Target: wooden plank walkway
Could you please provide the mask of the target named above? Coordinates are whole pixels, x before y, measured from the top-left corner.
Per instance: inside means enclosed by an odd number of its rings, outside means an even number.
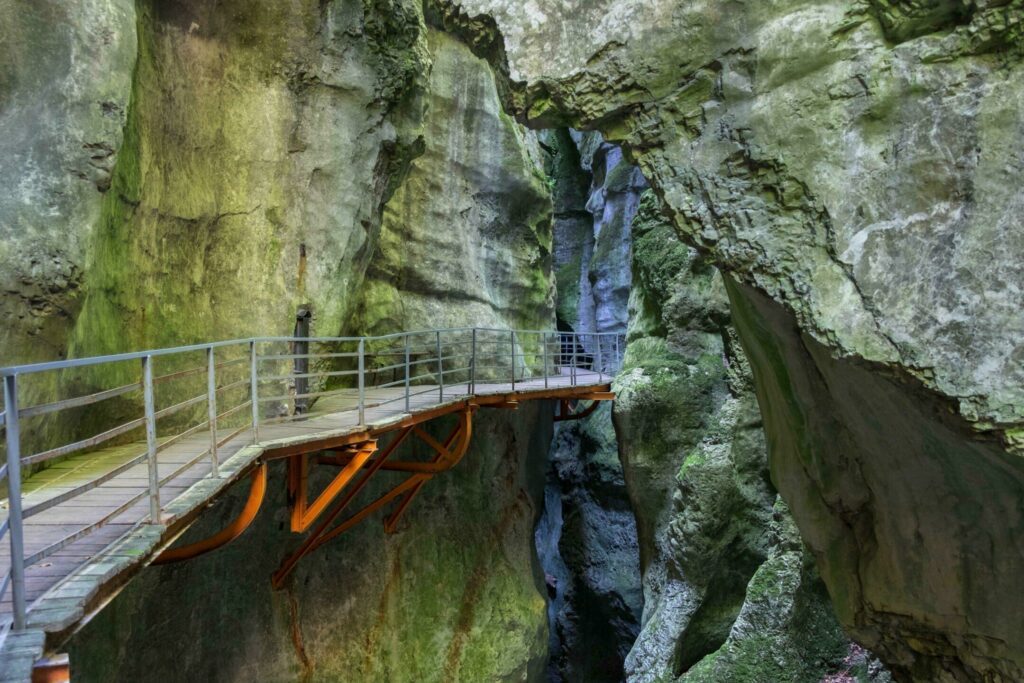
[[[205,431],[180,441],[158,454],[159,477],[169,479],[159,488],[164,517],[158,525],[149,524],[148,469],[144,461],[91,490],[24,520],[26,557],[110,517],[100,527],[25,569],[29,631],[8,636],[0,649],[0,682],[28,680],[33,660],[42,653],[45,640],[52,648],[68,637],[86,616],[106,603],[146,564],[190,525],[205,506],[253,468],[267,451],[304,443],[315,451],[316,444],[371,428],[378,429],[414,416],[475,397],[503,396],[523,400],[550,398],[553,393],[566,397],[608,386],[611,376],[577,368],[574,381],[568,374],[517,381],[514,387],[509,383],[478,383],[472,396],[466,383],[446,387],[415,385],[406,412],[404,387],[366,389],[365,425],[359,425],[356,390],[320,398],[309,415],[300,421],[260,424],[258,443],[253,443],[252,430],[246,429],[219,448],[220,477],[210,477],[211,463],[207,457],[185,467],[210,447],[210,437]],[[23,505],[26,510],[76,488],[146,452],[145,442],[81,452],[27,478],[23,484]],[[10,567],[10,547],[0,543],[0,575]],[[0,619],[10,615],[12,607],[9,590],[0,605]],[[0,523],[6,518],[7,500],[0,502]],[[118,514],[113,514],[135,496],[139,499]]]

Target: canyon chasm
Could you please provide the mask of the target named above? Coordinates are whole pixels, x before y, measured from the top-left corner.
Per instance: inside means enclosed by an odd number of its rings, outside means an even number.
[[[624,335],[613,397],[581,420],[558,421],[553,399],[478,411],[464,459],[426,485],[392,534],[371,518],[306,558],[279,590],[269,578],[296,538],[289,530],[285,469],[271,462],[267,499],[249,529],[226,547],[185,562],[144,568],[61,640],[73,681],[463,681],[829,683],[1024,681],[1024,183],[1024,3],[1020,0],[528,0],[6,0],[0,4],[0,366],[265,335],[294,336],[297,310],[310,310],[312,334],[330,337],[469,327]],[[140,406],[128,401],[47,422],[22,439],[45,446],[85,437]],[[239,515],[247,492],[236,484],[199,514],[180,542],[207,538]],[[23,389],[36,404],[56,399],[60,383],[35,382]],[[95,390],[119,377],[97,374],[84,383]],[[440,441],[449,424],[440,420],[426,430]],[[313,470],[313,486],[325,486],[329,473]]]

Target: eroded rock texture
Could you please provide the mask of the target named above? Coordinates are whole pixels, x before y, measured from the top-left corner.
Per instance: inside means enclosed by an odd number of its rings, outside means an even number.
[[[704,252],[726,275],[740,337],[751,362],[770,447],[772,476],[815,556],[842,623],[857,640],[878,652],[898,676],[920,680],[1017,680],[1024,677],[1024,612],[1012,598],[1024,570],[1021,536],[1024,464],[1020,461],[1024,426],[1024,316],[1020,315],[1024,234],[1020,230],[1023,118],[1022,62],[1024,5],[1018,0],[906,2],[808,2],[749,3],[656,1],[648,3],[466,0],[451,21],[484,28],[488,21],[463,16],[489,15],[503,36],[510,75],[508,102],[532,125],[566,124],[599,128],[610,140],[622,143],[664,201],[678,235]]]
[[[460,43],[427,27],[415,3],[156,4],[139,7],[140,49],[126,137],[96,236],[75,350],[102,350],[89,344],[128,346],[273,329],[289,333],[296,301],[313,305],[313,333],[369,333],[452,325],[549,328],[554,317],[549,196],[531,135],[501,111],[491,68]],[[550,406],[540,404],[477,415],[472,447],[458,467],[427,485],[392,537],[373,519],[303,560],[285,591],[272,592],[268,577],[298,538],[287,532],[283,469],[271,473],[270,497],[253,528],[231,546],[189,563],[147,570],[78,634],[70,646],[76,680],[229,680],[464,681],[540,679],[547,655],[546,605],[531,538],[542,503],[544,458],[551,436]],[[208,535],[236,515],[244,490],[216,504],[188,534],[194,540]],[[152,300],[162,303],[159,319],[137,326],[136,316]]]
[[[631,297],[629,342],[624,370],[616,382],[615,424],[630,497],[636,513],[644,578],[643,626],[624,667],[629,681],[814,681],[842,669],[848,648],[811,557],[796,534],[790,515],[770,482],[764,434],[748,364],[732,329],[723,280],[706,259],[679,241],[670,224],[659,214],[659,202],[648,192],[633,226],[634,289]],[[861,681],[868,672],[850,670]]]

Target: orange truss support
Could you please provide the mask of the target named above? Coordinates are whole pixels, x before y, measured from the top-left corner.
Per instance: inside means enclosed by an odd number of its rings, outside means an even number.
[[[616,398],[614,392],[608,391],[600,391],[581,394],[572,398],[563,398],[559,399],[559,408],[554,417],[555,422],[574,420],[578,420],[588,416],[594,412],[601,401],[612,401]],[[577,412],[573,412],[573,403],[579,404],[579,402],[585,400],[591,401],[590,405]]]
[[[385,530],[390,534],[425,483],[435,475],[454,467],[466,453],[472,436],[472,416],[478,406],[467,403],[458,414],[459,421],[442,444],[416,424],[402,427],[389,445],[375,458],[370,459],[376,451],[376,441],[372,440],[345,448],[336,454],[316,458],[319,464],[340,466],[342,470],[312,505],[306,506],[306,480],[308,476],[306,455],[292,456],[289,465],[289,490],[292,495],[292,530],[303,531],[319,521],[297,550],[284,559],[272,578],[273,587],[279,589],[303,557],[351,528],[396,499],[398,503],[385,521]],[[331,526],[375,473],[383,469],[411,474],[404,481],[335,526]],[[386,461],[390,456],[411,433],[435,450],[436,456],[428,462]],[[362,469],[362,474],[352,486],[347,486]],[[328,511],[328,506],[336,500],[334,507]]]
[[[291,532],[300,533],[308,529],[316,519],[347,485],[377,449],[377,441],[373,439],[359,445],[353,456],[341,471],[328,485],[312,504],[307,504],[307,488],[309,464],[307,454],[293,456],[289,464],[289,482],[292,487]]]
[[[241,535],[251,524],[258,512],[264,499],[267,486],[267,473],[268,465],[264,461],[252,472],[250,491],[247,501],[242,511],[232,523],[216,534],[200,541],[182,547],[167,549],[155,558],[150,564],[155,565],[171,563],[191,559],[221,547]]]

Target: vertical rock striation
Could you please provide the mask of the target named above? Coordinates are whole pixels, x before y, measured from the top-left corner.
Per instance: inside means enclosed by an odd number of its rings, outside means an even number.
[[[628,501],[609,406],[603,406],[583,420],[557,424],[550,450],[544,516],[536,532],[540,560],[547,575],[551,627],[549,681],[622,681],[623,662],[637,634],[642,606],[635,521]],[[554,197],[554,251],[558,286],[558,322],[560,329],[581,332],[623,332],[629,286],[629,226],[638,193],[636,183],[622,182],[622,178],[639,177],[612,145],[605,145],[598,134],[577,134],[563,129],[545,132]]]
[[[0,174],[0,291],[0,344],[5,362],[50,360],[67,354],[67,337],[81,306],[87,248],[112,183],[112,171],[121,151],[137,49],[135,5],[132,0],[109,1],[13,0],[0,8]]]

